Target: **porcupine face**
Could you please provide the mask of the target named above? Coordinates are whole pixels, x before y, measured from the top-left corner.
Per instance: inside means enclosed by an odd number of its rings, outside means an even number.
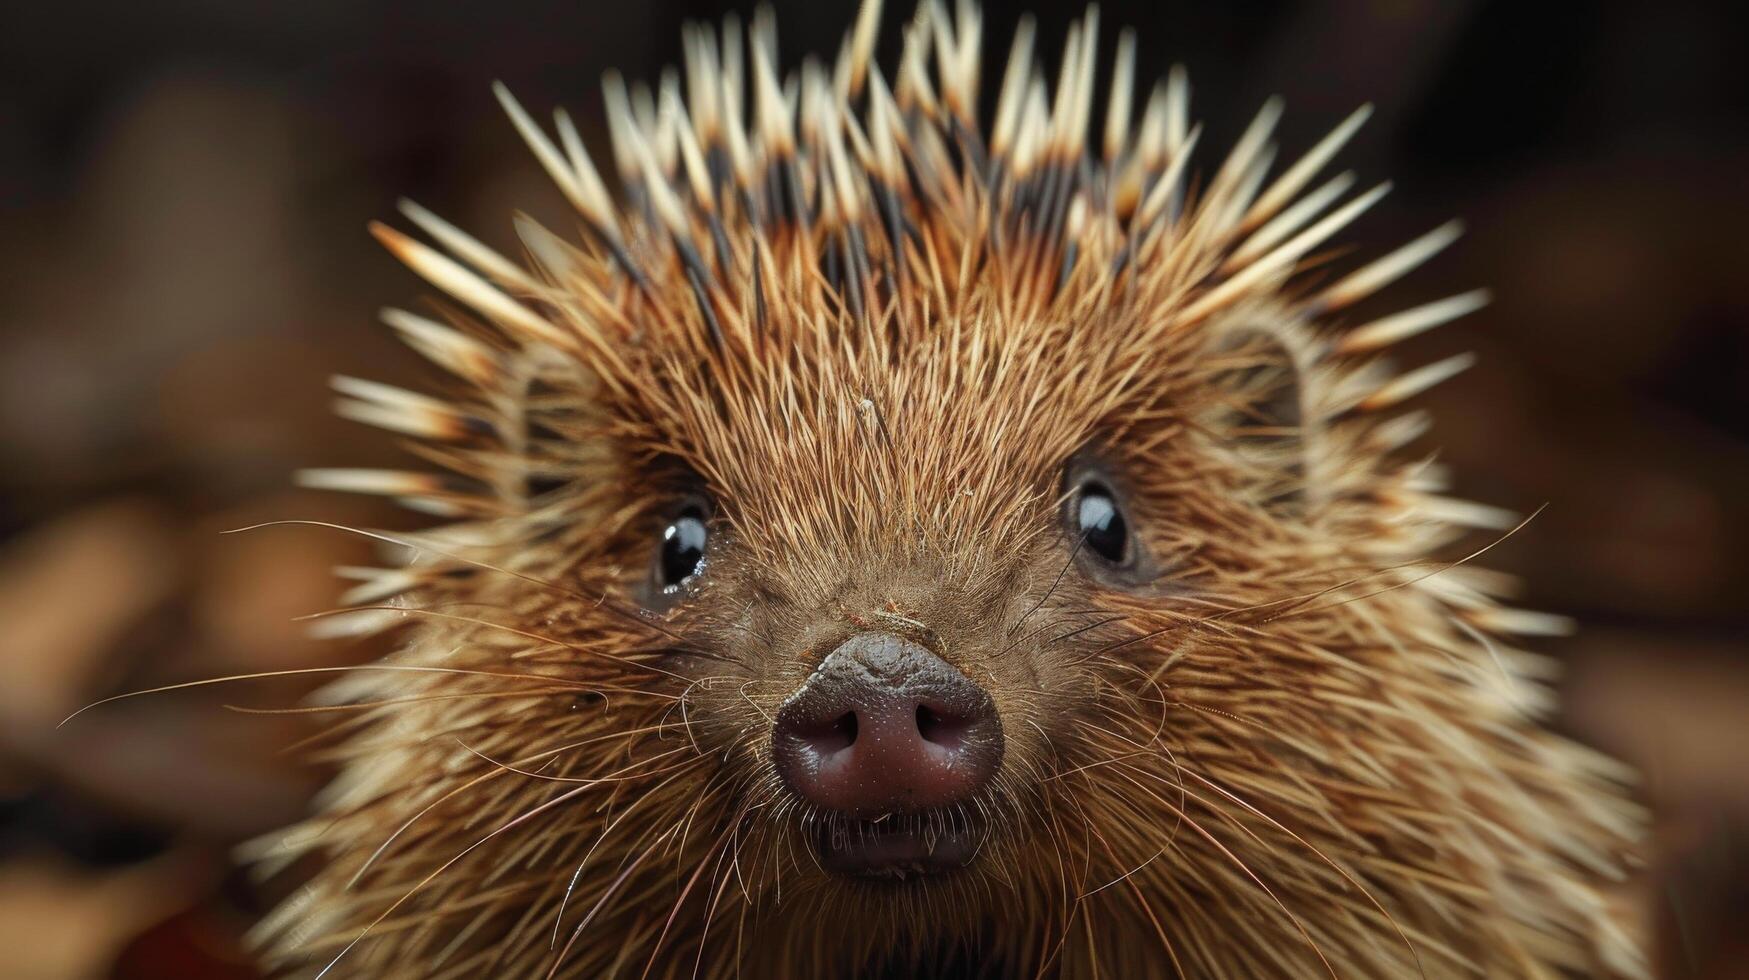
[[[583,218],[580,240],[519,222],[530,265],[509,262],[418,207],[406,212],[456,259],[381,227],[377,233],[409,266],[471,309],[443,323],[396,311],[388,322],[462,383],[445,401],[345,379],[345,413],[416,436],[452,476],[320,470],[310,483],[397,495],[456,521],[411,539],[407,566],[366,576],[343,627],[405,626],[403,651],[329,694],[352,711],[329,750],[343,770],[306,831],[276,840],[272,855],[320,854],[321,871],[261,929],[276,962],[373,974],[652,975],[1463,975],[1570,968],[1636,972],[1637,955],[1603,910],[1594,882],[1617,871],[1637,826],[1601,759],[1535,728],[1537,662],[1504,639],[1549,621],[1495,605],[1496,578],[1429,558],[1496,512],[1438,496],[1438,472],[1395,455],[1419,421],[1380,415],[1462,365],[1441,364],[1393,378],[1373,352],[1480,305],[1472,293],[1351,328],[1338,315],[1451,240],[1444,228],[1363,267],[1315,282],[1303,260],[1383,191],[1342,203],[1346,174],[1301,195],[1364,111],[1290,168],[1269,170],[1269,106],[1227,159],[1196,183],[1180,78],[1130,119],[1131,41],[1120,43],[1102,147],[1088,142],[1098,37],[1091,17],[1070,33],[1054,95],[1034,65],[1029,28],[1017,40],[993,124],[977,123],[978,14],[923,8],[892,88],[867,60],[878,11],[868,7],[833,71],[807,66],[786,101],[770,20],[756,21],[745,72],[738,28],[689,34],[688,98],[675,85],[646,100],[607,86],[624,201],[614,203],[563,115],[557,145],[508,97],[511,116]]]

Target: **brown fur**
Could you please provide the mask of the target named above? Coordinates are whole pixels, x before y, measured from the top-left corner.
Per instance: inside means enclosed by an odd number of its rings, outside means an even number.
[[[695,32],[690,110],[666,91],[655,114],[615,113],[627,206],[607,208],[586,158],[533,139],[584,218],[586,238],[568,243],[525,224],[529,269],[492,256],[422,211],[410,214],[484,278],[385,228],[379,234],[416,269],[476,312],[390,321],[463,382],[442,402],[346,381],[349,412],[424,438],[422,451],[457,475],[318,473],[312,482],[390,493],[458,519],[408,540],[402,567],[366,574],[341,631],[405,630],[400,652],[328,691],[343,720],[324,754],[342,768],[310,822],[264,844],[268,866],[319,854],[315,877],[260,928],[269,957],[286,972],[410,976],[1488,976],[1643,971],[1633,942],[1611,923],[1597,885],[1620,875],[1639,824],[1612,763],[1537,727],[1549,704],[1544,663],[1506,640],[1547,620],[1496,606],[1499,577],[1447,562],[1463,523],[1494,515],[1438,496],[1437,471],[1394,454],[1415,426],[1377,416],[1420,386],[1391,377],[1368,353],[1392,328],[1339,332],[1334,313],[1377,283],[1313,289],[1303,268],[1321,233],[1289,251],[1241,250],[1294,196],[1263,193],[1259,130],[1193,196],[1171,89],[1101,158],[1085,151],[1094,46],[1091,20],[1071,37],[1056,105],[975,135],[976,12],[922,10],[893,97],[866,64],[867,21],[835,71],[804,69],[796,111],[781,108],[768,26],[754,30],[754,134],[740,143],[738,57]],[[813,864],[802,830],[827,819],[786,792],[770,765],[770,718],[827,649],[867,626],[931,634],[947,659],[994,694],[1009,743],[998,779],[966,814],[988,837],[967,871],[900,885],[831,878]],[[1158,575],[1130,585],[1085,574],[1061,520],[1066,466],[1095,465],[1117,488]],[[713,500],[712,546],[697,585],[662,609],[647,589],[656,536],[679,494]]]

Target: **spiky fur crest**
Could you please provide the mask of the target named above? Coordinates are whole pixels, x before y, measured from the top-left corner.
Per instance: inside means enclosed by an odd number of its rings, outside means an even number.
[[[1366,115],[1364,108],[1271,182],[1273,102],[1197,193],[1184,78],[1175,73],[1132,125],[1133,36],[1121,38],[1102,146],[1090,148],[1097,15],[1070,30],[1054,95],[1035,66],[1030,23],[1016,37],[993,126],[976,121],[980,22],[975,6],[917,11],[892,90],[870,62],[879,5],[867,4],[832,71],[812,61],[780,81],[771,18],[755,19],[747,85],[738,25],[688,32],[688,99],[670,74],[655,95],[607,80],[623,205],[615,204],[562,111],[558,144],[501,90],[510,116],[582,218],[577,241],[517,219],[529,264],[507,261],[420,207],[404,209],[449,255],[377,226],[389,249],[461,304],[439,321],[391,310],[386,321],[461,383],[445,400],[342,378],[343,413],[408,435],[451,474],[312,470],[309,484],[390,495],[456,522],[397,538],[398,567],[362,570],[332,633],[406,629],[401,651],[327,691],[341,722],[323,752],[340,770],[309,823],[262,844],[268,869],[319,854],[314,878],[260,927],[264,948],[285,971],[428,976],[839,976],[861,972],[1071,976],[1552,975],[1564,969],[1640,974],[1640,955],[1607,913],[1597,883],[1620,875],[1640,825],[1611,762],[1536,727],[1549,705],[1544,662],[1505,643],[1559,624],[1498,605],[1499,576],[1429,560],[1469,527],[1511,527],[1497,510],[1441,497],[1435,467],[1394,455],[1423,428],[1419,416],[1378,416],[1464,365],[1454,360],[1392,377],[1374,353],[1481,305],[1472,293],[1343,330],[1336,315],[1448,244],[1449,225],[1334,281],[1313,286],[1314,250],[1383,194],[1382,187],[1335,207],[1351,177],[1301,193]],[[996,697],[1010,745],[996,784],[971,808],[907,819],[975,822],[985,850],[967,872],[898,886],[831,879],[811,863],[801,831],[831,819],[788,796],[770,766],[769,718],[832,644],[869,625],[924,632]],[[1084,574],[1060,521],[1065,466],[1089,458],[1122,493],[1155,575],[1123,584]],[[677,498],[694,492],[715,502],[706,571],[670,606],[647,587],[654,538]]]

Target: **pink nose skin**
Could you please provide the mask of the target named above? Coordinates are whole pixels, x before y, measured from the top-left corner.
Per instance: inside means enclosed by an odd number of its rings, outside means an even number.
[[[891,634],[869,633],[855,636],[832,651],[778,713],[772,739],[777,770],[792,791],[816,805],[859,818],[938,807],[969,800],[985,786],[999,767],[1004,747],[1001,724],[990,696],[962,673],[920,645]]]

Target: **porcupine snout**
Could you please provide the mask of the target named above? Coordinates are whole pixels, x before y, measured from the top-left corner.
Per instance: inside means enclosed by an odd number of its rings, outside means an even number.
[[[998,769],[1004,750],[1004,734],[994,703],[986,691],[923,645],[888,633],[863,633],[849,639],[832,651],[777,713],[773,734],[774,761],[780,775],[793,792],[816,805],[858,818],[965,803],[983,789]]]

